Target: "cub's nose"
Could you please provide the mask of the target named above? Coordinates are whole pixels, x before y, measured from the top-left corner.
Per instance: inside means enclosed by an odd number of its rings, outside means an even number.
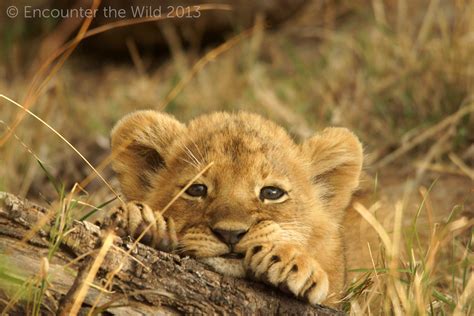
[[[212,229],[213,233],[222,241],[227,244],[232,246],[233,245],[237,244],[247,232],[247,230],[242,229],[238,230],[234,230],[216,229]]]

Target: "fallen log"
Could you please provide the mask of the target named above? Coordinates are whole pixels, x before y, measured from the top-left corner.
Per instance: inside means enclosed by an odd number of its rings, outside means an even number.
[[[132,248],[133,241],[114,237],[114,244],[107,253],[96,276],[94,285],[89,288],[81,307],[81,313],[87,314],[94,305],[95,313],[106,310],[111,315],[187,314],[269,314],[340,315],[344,313],[322,306],[311,306],[264,284],[246,280],[223,276],[210,270],[207,266],[189,257],[183,257],[158,251],[139,243],[129,254],[125,253]],[[81,284],[84,273],[99,248],[104,232],[97,226],[86,221],[73,221],[66,236],[62,241],[60,247],[49,261],[45,260],[51,247],[50,230],[53,219],[47,210],[10,194],[0,192],[0,309],[11,314],[24,313],[34,304],[26,298],[17,294],[22,285],[10,286],[5,281],[18,274],[27,280],[37,280],[46,271],[48,281],[41,300],[41,314],[65,314],[64,309],[71,289]],[[34,235],[30,232],[38,223],[46,223]],[[105,291],[103,287],[107,280],[113,280],[111,288]],[[84,257],[74,262],[65,267],[68,263],[80,256]]]

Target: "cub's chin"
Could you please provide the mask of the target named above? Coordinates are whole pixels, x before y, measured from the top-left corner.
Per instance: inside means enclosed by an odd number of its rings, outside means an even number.
[[[218,257],[210,257],[206,258],[197,258],[197,260],[204,263],[208,265],[216,272],[221,274],[238,278],[244,278],[246,274],[243,264],[243,259],[228,258]]]

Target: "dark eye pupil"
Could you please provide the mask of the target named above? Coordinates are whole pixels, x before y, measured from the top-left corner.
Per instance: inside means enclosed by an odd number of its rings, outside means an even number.
[[[268,200],[276,200],[282,197],[285,193],[282,189],[276,187],[268,186],[270,187],[265,187],[261,189],[260,194],[260,199],[263,200],[267,199]]]
[[[207,193],[207,188],[205,185],[201,184],[192,184],[185,192],[189,195],[195,197],[202,197],[206,195]]]

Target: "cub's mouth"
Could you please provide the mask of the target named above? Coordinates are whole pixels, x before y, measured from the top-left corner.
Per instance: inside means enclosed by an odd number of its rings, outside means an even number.
[[[197,258],[199,262],[200,261],[206,264],[212,268],[216,272],[221,274],[235,277],[240,278],[245,278],[246,274],[243,263],[244,254],[235,253],[231,252],[217,257]]]
[[[221,258],[228,259],[242,259],[246,256],[242,253],[230,252],[220,256]]]

